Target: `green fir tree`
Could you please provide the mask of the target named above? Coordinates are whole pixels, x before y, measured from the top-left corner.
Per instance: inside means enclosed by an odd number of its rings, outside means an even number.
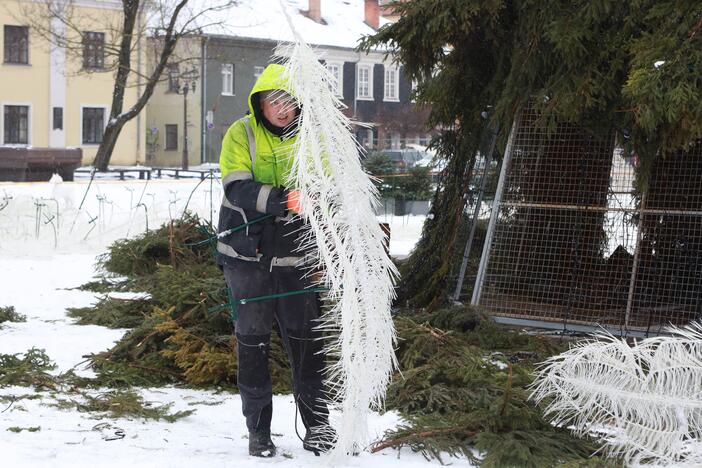
[[[409,77],[418,82],[417,102],[433,106],[428,125],[443,129],[433,143],[439,156],[445,158],[447,163],[433,201],[433,218],[427,220],[417,247],[403,269],[398,300],[412,305],[437,307],[445,300],[450,263],[471,177],[474,158],[485,130],[501,125],[500,141],[503,148],[516,113],[529,102],[541,114],[541,125],[553,130],[557,121],[573,123],[595,132],[615,127],[641,159],[639,185],[645,187],[654,160],[695,144],[702,136],[702,4],[695,0],[546,0],[416,0],[395,5],[402,18],[396,23],[386,25],[360,45],[363,50],[380,45],[389,46]],[[480,117],[485,111],[491,116],[488,124]]]

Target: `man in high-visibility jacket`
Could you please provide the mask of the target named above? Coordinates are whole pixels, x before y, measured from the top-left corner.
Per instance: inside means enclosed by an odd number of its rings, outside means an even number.
[[[299,112],[283,76],[283,65],[272,64],[265,68],[249,95],[249,114],[231,125],[223,139],[220,164],[225,194],[219,216],[219,233],[249,223],[246,227],[219,239],[217,249],[226,280],[236,300],[300,291],[311,286],[309,281],[303,277],[310,252],[300,251],[298,242],[302,221],[291,217],[298,210],[296,193],[287,178],[293,164],[291,150],[295,141]],[[238,373],[237,380],[249,434],[249,455],[266,457],[275,455],[275,446],[271,440],[272,394],[268,360],[272,320],[276,319],[292,366],[296,401],[306,430],[303,447],[316,453],[330,449],[334,441],[329,438],[328,414],[322,373],[325,366],[320,335],[312,329],[321,311],[317,295],[311,292],[239,304],[235,330],[237,339]],[[263,221],[251,222],[270,214]]]

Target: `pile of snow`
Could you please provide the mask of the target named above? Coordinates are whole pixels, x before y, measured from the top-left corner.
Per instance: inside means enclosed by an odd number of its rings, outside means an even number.
[[[219,179],[137,180],[124,181],[96,179],[92,181],[86,179],[73,182],[63,182],[59,177],[45,183],[0,183],[0,256],[22,252],[33,255],[73,252],[93,251],[99,253],[115,240],[134,236],[181,217],[186,209],[196,214],[216,227],[223,190]],[[390,224],[391,232],[390,255],[405,256],[410,252],[420,235],[424,220],[424,216],[401,216],[379,215],[377,220]]]
[[[181,217],[186,208],[208,221],[216,222],[223,189],[219,180],[142,180],[124,181],[96,179],[64,182],[56,178],[47,183],[0,183],[0,252],[15,252],[31,246],[31,253],[67,252],[103,249],[115,240],[136,235]]]

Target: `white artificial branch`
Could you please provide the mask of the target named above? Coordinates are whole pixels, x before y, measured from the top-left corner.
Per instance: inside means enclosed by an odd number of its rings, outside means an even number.
[[[631,346],[624,340],[605,333],[597,334],[594,339],[581,342],[568,351],[547,360],[538,370],[531,397],[537,401],[546,403],[545,411],[556,425],[569,424],[577,435],[596,434],[603,444],[606,454],[620,456],[630,465],[649,464],[684,466],[702,466],[702,323],[698,322],[683,328],[670,328],[671,336],[661,336],[644,339]]]
[[[327,305],[318,326],[329,339],[326,351],[334,362],[327,370],[326,376],[330,391],[329,402],[331,407],[340,411],[340,417],[331,420],[338,438],[332,454],[332,461],[364,449],[368,443],[367,417],[370,411],[382,409],[386,390],[397,364],[394,352],[396,337],[390,310],[394,295],[394,282],[398,274],[384,247],[386,236],[379,224],[373,207],[378,205],[378,192],[369,175],[363,170],[360,159],[361,150],[352,133],[350,120],[342,113],[343,105],[331,90],[332,77],[321,63],[320,59],[293,28],[297,42],[288,46],[280,46],[277,53],[285,59],[287,85],[301,108],[297,130],[297,140],[292,150],[293,166],[289,181],[300,193],[301,215],[305,222],[305,231],[301,233],[301,249],[312,248],[318,261],[315,268],[323,272],[322,284],[328,288],[325,299]]]

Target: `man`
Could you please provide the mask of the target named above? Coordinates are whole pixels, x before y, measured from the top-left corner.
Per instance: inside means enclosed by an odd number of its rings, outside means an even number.
[[[217,246],[219,262],[235,299],[239,300],[304,290],[312,285],[303,277],[306,252],[301,252],[297,241],[303,221],[291,217],[298,209],[296,192],[286,185],[293,162],[291,152],[295,140],[300,111],[290,93],[283,77],[283,65],[272,64],[265,68],[249,95],[249,114],[231,125],[223,139],[220,164],[225,193],[219,218],[219,233],[247,224],[244,228],[236,231],[220,239]],[[303,447],[316,453],[330,449],[328,417],[322,373],[325,366],[321,340],[313,326],[320,313],[318,298],[313,292],[251,302],[238,306],[238,316],[235,326],[237,340],[238,380],[243,412],[249,432],[249,452],[251,456],[274,457],[276,449],[270,435],[272,408],[271,380],[268,368],[269,345],[273,319],[277,319],[283,342],[292,366],[296,401],[306,430]]]

